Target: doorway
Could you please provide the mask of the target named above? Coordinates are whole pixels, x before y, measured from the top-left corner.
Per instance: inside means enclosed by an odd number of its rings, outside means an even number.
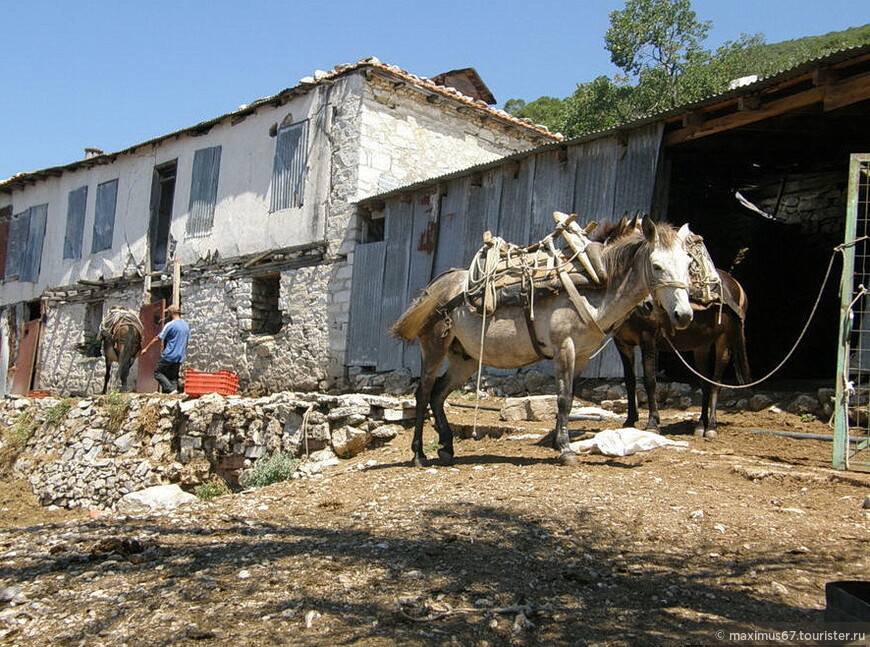
[[[155,167],[151,199],[151,208],[149,232],[149,245],[151,256],[151,271],[164,269],[171,255],[170,244],[170,228],[174,198],[177,166],[177,159]]]

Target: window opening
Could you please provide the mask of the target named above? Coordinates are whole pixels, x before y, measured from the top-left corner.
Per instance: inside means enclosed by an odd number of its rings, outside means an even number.
[[[68,193],[68,200],[67,217],[63,253],[63,259],[80,259],[82,255],[82,246],[88,187],[83,186]]]
[[[294,207],[299,207],[303,206],[305,173],[307,164],[308,134],[308,120],[297,123],[280,127],[277,133],[275,153],[273,165],[272,180],[271,212]]]
[[[261,277],[254,277],[252,281],[252,325],[251,330],[253,334],[276,334],[281,328],[283,323],[281,310],[279,309],[280,279],[278,275]]]
[[[41,308],[39,300],[34,300],[26,303],[26,313],[29,321],[37,320],[41,318]]]
[[[99,357],[101,353],[100,327],[102,321],[104,305],[103,301],[87,302],[83,322],[83,341],[81,345],[81,349],[87,357]]]
[[[118,180],[116,179],[98,185],[96,194],[94,226],[91,252],[96,253],[104,250],[111,249],[113,241],[113,233],[117,200]]]
[[[151,270],[158,270],[164,268],[169,258],[169,241],[177,168],[177,160],[155,167],[151,201],[151,213],[149,231],[149,244],[151,256]]]
[[[361,231],[361,237],[360,242],[364,244],[383,241],[385,234],[385,212],[382,210],[364,211],[360,210],[359,214]]]
[[[188,235],[193,237],[207,235],[212,231],[216,202],[221,154],[221,146],[198,150],[195,152],[192,171],[189,204],[189,211],[186,230]]]

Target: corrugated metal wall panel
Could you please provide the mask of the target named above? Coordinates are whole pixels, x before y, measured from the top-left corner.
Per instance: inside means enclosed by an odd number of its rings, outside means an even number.
[[[438,235],[438,224],[436,215],[433,211],[431,195],[422,192],[416,196],[412,203],[413,207],[410,259],[408,279],[408,294],[415,296],[427,286],[433,277],[433,271],[434,253]],[[415,376],[419,373],[420,364],[419,349],[406,344],[403,356],[403,365],[409,368]]]
[[[355,246],[347,348],[347,361],[350,365],[375,367],[378,363],[382,341],[385,334],[386,325],[380,318],[382,311],[382,295],[385,253],[387,245],[385,241]],[[361,312],[366,316],[355,316]]]
[[[83,186],[69,192],[66,227],[63,254],[63,259],[80,259],[82,255],[82,245],[88,186]]]
[[[465,248],[463,239],[465,235],[467,192],[469,182],[468,178],[459,178],[450,184],[445,195],[441,195],[439,202],[439,212],[437,216],[439,223],[432,277],[452,268],[467,267],[468,263],[465,259]]]
[[[386,248],[382,284],[382,311],[380,318],[383,329],[387,328],[398,319],[415,295],[408,292],[408,282],[413,206],[411,202],[403,202],[399,200],[387,203],[385,213],[385,238]],[[380,346],[377,367],[379,371],[395,370],[403,367],[404,342],[393,338],[384,333]],[[375,315],[371,314],[367,320],[371,321]]]
[[[503,178],[500,215],[498,228],[493,233],[507,241],[522,245],[528,244],[531,230],[531,182],[534,178],[535,156],[523,159],[517,167],[515,162],[509,163]]]
[[[616,191],[614,199],[614,214],[618,217],[625,213],[632,216],[639,212],[643,215],[651,212],[660,147],[664,123],[656,123],[645,128],[637,129],[630,134],[624,154],[618,162],[616,180]]]
[[[391,314],[390,325],[417,294],[438,273],[452,266],[466,267],[482,243],[482,233],[487,230],[517,244],[533,244],[553,230],[552,211],[577,212],[579,222],[613,222],[625,213],[650,212],[654,190],[662,127],[654,126],[628,133],[624,141],[611,137],[566,146],[567,150],[546,150],[519,161],[509,160],[496,167],[449,180],[440,189],[442,195],[438,212],[434,214],[428,193],[396,195],[387,201],[387,246],[382,300]],[[612,343],[586,367],[583,377],[622,377],[622,367]],[[406,345],[400,360],[398,350],[402,345],[394,340],[391,353],[385,352],[377,370],[389,370],[403,366],[419,375],[419,350]],[[549,368],[543,363],[535,366],[549,374]]]
[[[557,150],[542,153],[537,156],[533,186],[531,227],[530,236],[532,243],[537,242],[553,231],[555,224],[552,215],[554,211],[572,213],[575,166],[569,162],[566,151]]]
[[[573,159],[575,168],[574,203],[572,212],[578,214],[578,221],[584,223],[594,220],[601,223],[612,221],[615,189],[616,168],[621,147],[615,138],[606,138],[571,147],[569,151],[569,159]]]
[[[486,192],[482,178],[480,184],[470,183],[467,187],[466,212],[462,242],[462,259],[461,267],[466,268],[470,265],[472,259],[482,245],[482,233],[487,230],[486,221]]]
[[[191,177],[188,216],[186,227],[187,236],[194,237],[207,235],[211,233],[213,225],[214,213],[216,205],[222,147],[216,146],[195,151]]]

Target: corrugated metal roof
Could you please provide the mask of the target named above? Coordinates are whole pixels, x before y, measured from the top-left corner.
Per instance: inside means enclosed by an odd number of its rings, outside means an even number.
[[[562,139],[561,135],[552,133],[544,126],[534,124],[527,120],[518,118],[503,110],[494,108],[482,101],[464,95],[454,88],[440,85],[427,78],[414,75],[395,66],[383,63],[373,56],[351,64],[338,65],[328,72],[316,71],[313,76],[305,77],[296,85],[269,97],[258,99],[234,111],[180,130],[139,143],[117,152],[97,155],[68,164],[30,172],[19,173],[0,182],[0,192],[9,193],[25,185],[48,177],[59,176],[64,172],[112,163],[120,156],[131,153],[144,146],[153,145],[174,137],[200,134],[225,120],[242,118],[255,112],[260,107],[275,103],[280,105],[295,96],[306,94],[321,84],[329,82],[340,77],[364,70],[368,70],[400,80],[423,90],[461,104],[487,118],[531,132],[540,137],[558,141]]]

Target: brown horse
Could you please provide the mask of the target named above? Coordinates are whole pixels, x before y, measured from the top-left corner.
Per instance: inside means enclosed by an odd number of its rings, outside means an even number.
[[[127,379],[133,362],[137,357],[141,349],[143,326],[137,313],[131,309],[119,307],[112,307],[102,321],[100,328],[100,335],[102,342],[102,353],[105,359],[105,374],[102,394],[107,393],[108,385],[110,380],[112,363],[117,362],[119,366],[118,373],[121,391],[128,392]]]
[[[656,224],[645,218],[641,232],[634,232],[602,246],[601,259],[606,269],[607,286],[594,290],[578,285],[581,298],[585,299],[584,315],[564,291],[536,296],[533,321],[524,305],[499,303],[491,314],[481,314],[467,304],[464,291],[468,270],[451,270],[436,278],[389,330],[395,336],[406,340],[419,339],[422,360],[420,382],[416,392],[416,417],[412,449],[414,466],[426,465],[422,437],[423,427],[430,405],[441,447],[438,458],[450,464],[454,454],[452,433],[443,408],[447,394],[460,386],[483,365],[499,368],[516,368],[533,364],[545,357],[552,358],[557,384],[558,413],[553,437],[555,447],[560,451],[559,462],[570,465],[576,463],[576,455],[570,450],[567,423],[573,399],[573,378],[581,372],[600,343],[647,295],[653,294],[674,328],[684,328],[693,317],[688,295],[690,257],[683,248],[688,226],[678,231],[668,224]],[[446,372],[437,377],[445,357],[449,363]]]
[[[614,334],[614,340],[622,361],[628,402],[628,412],[625,425],[632,426],[639,420],[636,395],[635,347],[640,345],[644,383],[647,395],[649,415],[646,429],[659,431],[660,419],[658,408],[656,376],[659,350],[684,352],[692,351],[696,369],[715,384],[702,378],[702,394],[701,413],[694,432],[696,436],[715,437],[717,424],[716,414],[721,380],[729,362],[733,362],[738,382],[744,384],[751,380],[744,333],[747,298],[742,286],[727,272],[716,269],[720,279],[721,300],[710,304],[701,305],[693,301],[694,315],[690,324],[681,330],[673,330],[649,300],[636,308]]]

